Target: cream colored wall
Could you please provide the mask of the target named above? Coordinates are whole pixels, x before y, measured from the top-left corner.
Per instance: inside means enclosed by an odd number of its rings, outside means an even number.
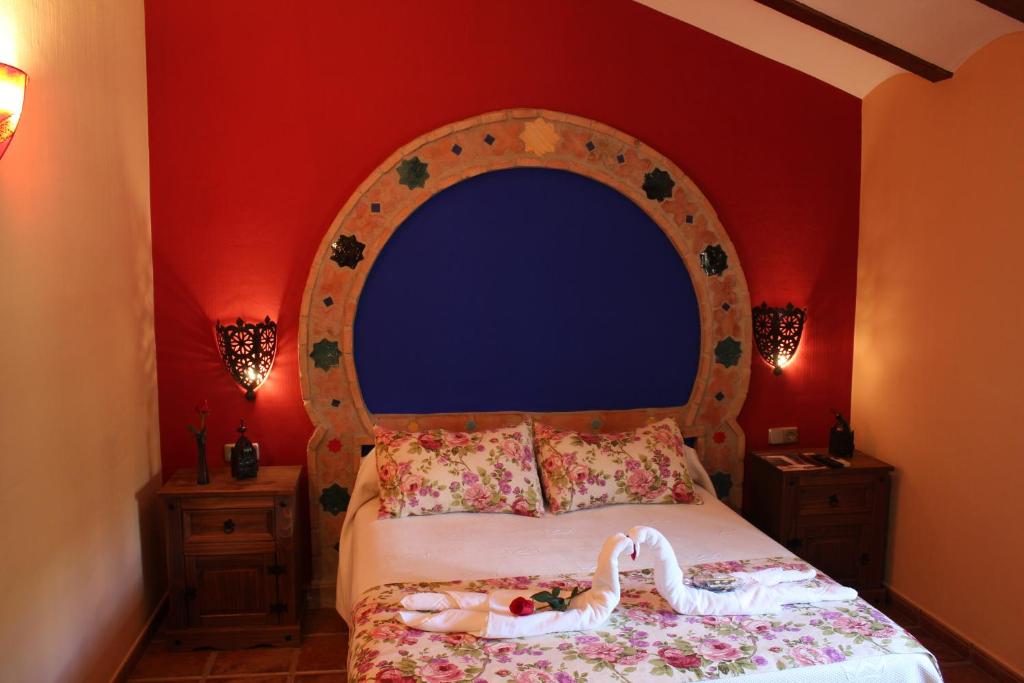
[[[135,0],[0,0],[0,58],[26,70],[30,79],[25,111],[13,142],[0,163],[0,540],[0,679],[7,681],[107,681],[156,606],[163,589],[163,568],[154,497],[160,478],[154,352],[145,58],[143,2]]]
[[[1015,583],[1024,572],[1024,367],[1019,354],[1024,338],[1024,69],[1024,32],[997,39],[970,58],[951,80],[933,85],[911,76],[897,76],[878,87],[863,102],[862,213],[861,217],[852,412],[859,447],[892,462],[897,468],[891,541],[890,586],[1018,671],[1024,672],[1024,649],[1020,643],[1024,596]]]

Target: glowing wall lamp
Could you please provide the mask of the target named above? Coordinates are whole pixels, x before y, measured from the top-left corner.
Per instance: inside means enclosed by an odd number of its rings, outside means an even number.
[[[785,308],[777,307],[769,307],[765,302],[758,307],[753,308],[753,328],[755,341],[759,352],[764,361],[774,368],[773,374],[782,375],[782,369],[792,361],[798,350],[806,317],[805,309],[796,308],[789,302]]]
[[[217,320],[216,331],[221,356],[231,376],[245,391],[246,400],[255,400],[255,392],[265,381],[269,375],[276,355],[277,335],[277,325],[267,316],[263,322],[246,323],[240,318],[232,325],[223,325]]]
[[[27,79],[27,75],[22,71],[12,66],[0,63],[0,158],[2,158],[13,137],[21,116]]]

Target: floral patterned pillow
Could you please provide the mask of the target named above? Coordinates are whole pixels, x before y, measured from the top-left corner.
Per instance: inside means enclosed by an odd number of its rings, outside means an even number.
[[[399,517],[457,512],[504,512],[537,517],[543,516],[543,506],[529,422],[514,427],[474,432],[453,432],[441,429],[419,432],[391,431],[375,427],[375,453],[380,485],[379,517]]]
[[[638,429],[620,433],[592,434],[561,430],[538,422],[533,426],[545,497],[551,512],[559,513],[620,503],[703,503],[695,493],[691,476],[686,466],[683,438],[674,420],[668,418]]]

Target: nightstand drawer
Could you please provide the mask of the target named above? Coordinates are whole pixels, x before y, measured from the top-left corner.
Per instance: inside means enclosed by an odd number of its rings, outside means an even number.
[[[847,482],[821,485],[800,485],[797,491],[797,511],[799,515],[843,514],[844,515],[867,514],[872,511],[876,488],[874,481],[852,484]]]
[[[252,509],[236,509],[217,509],[183,510],[183,539],[185,543],[220,542],[231,542],[274,541],[274,508]]]

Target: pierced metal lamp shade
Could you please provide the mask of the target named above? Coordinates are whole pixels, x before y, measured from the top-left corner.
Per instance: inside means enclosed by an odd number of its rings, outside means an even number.
[[[20,118],[24,101],[24,95],[27,82],[27,75],[22,71],[12,66],[0,63],[0,158],[2,158],[13,137]]]
[[[777,375],[782,374],[782,370],[794,357],[799,346],[806,318],[806,309],[795,308],[790,302],[786,307],[770,307],[763,302],[760,306],[753,308],[753,329],[756,346],[762,358],[774,368],[773,373]]]
[[[267,316],[263,322],[246,323],[240,318],[232,325],[223,325],[218,321],[216,325],[216,332],[221,356],[231,376],[246,391],[245,395],[248,400],[255,400],[255,392],[265,381],[269,375],[276,355],[277,337],[277,324]]]

